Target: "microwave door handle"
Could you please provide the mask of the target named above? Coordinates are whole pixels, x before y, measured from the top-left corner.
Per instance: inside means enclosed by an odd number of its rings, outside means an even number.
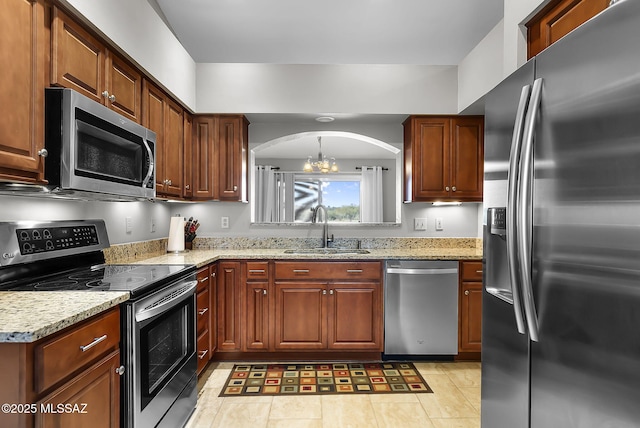
[[[535,342],[539,342],[539,326],[533,293],[532,280],[532,212],[533,199],[532,188],[533,166],[533,143],[536,125],[539,113],[543,80],[539,78],[534,81],[530,103],[525,123],[524,140],[521,167],[520,193],[521,197],[518,209],[519,228],[518,233],[518,254],[520,259],[523,290],[523,298],[530,338]]]
[[[154,164],[153,153],[146,139],[143,138],[143,143],[147,151],[147,152],[149,159],[149,168],[146,175],[141,186],[146,187],[148,183],[152,176],[154,169]]]
[[[514,125],[509,162],[508,182],[506,236],[507,254],[507,262],[512,291],[513,305],[517,329],[520,334],[525,334],[526,328],[521,300],[520,281],[518,273],[517,242],[517,208],[519,205],[518,182],[520,178],[518,172],[522,150],[524,122],[531,91],[531,85],[525,85],[522,89]]]

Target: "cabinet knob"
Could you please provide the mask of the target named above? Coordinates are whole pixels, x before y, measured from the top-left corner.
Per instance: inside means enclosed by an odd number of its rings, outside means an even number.
[[[464,294],[467,296],[470,294],[469,290],[465,290]]]
[[[108,98],[110,102],[114,102],[116,100],[116,96],[112,94],[112,96],[111,94]]]
[[[323,295],[326,295],[327,293],[326,289],[325,291],[324,289],[322,292]]]
[[[45,158],[48,156],[48,150],[43,148],[37,152],[38,156]]]
[[[115,369],[116,374],[120,375],[121,377],[125,372],[125,368],[122,364],[121,366]]]
[[[107,92],[106,90],[101,93],[101,94],[104,98],[108,98],[109,96],[108,90]]]
[[[331,295],[335,294],[334,293],[334,291],[332,288],[329,293]]]
[[[263,295],[267,295],[267,290],[265,289],[263,289]]]
[[[234,192],[237,191],[238,187],[239,186],[235,185],[234,184],[233,189]]]
[[[448,186],[446,186],[445,189],[448,193],[450,191],[450,187]]]
[[[188,183],[185,187],[186,190],[190,190],[190,186]]]
[[[456,186],[453,186],[452,189],[453,193],[454,192],[457,190]]]

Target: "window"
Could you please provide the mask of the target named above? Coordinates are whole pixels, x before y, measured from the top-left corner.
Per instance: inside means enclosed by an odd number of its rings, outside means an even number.
[[[295,222],[312,222],[312,209],[321,203],[327,208],[328,222],[356,223],[360,222],[360,194],[361,174],[345,174],[320,176],[309,174],[295,174],[294,183],[294,216]],[[325,221],[321,217],[319,221]]]

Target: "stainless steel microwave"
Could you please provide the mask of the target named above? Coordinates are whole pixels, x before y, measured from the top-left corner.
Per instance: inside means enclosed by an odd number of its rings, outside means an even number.
[[[107,199],[120,200],[154,198],[156,193],[154,176],[156,136],[154,132],[136,123],[71,89],[55,88],[45,88],[45,148],[47,152],[45,163],[45,177],[52,192],[61,195],[78,195],[94,199]]]

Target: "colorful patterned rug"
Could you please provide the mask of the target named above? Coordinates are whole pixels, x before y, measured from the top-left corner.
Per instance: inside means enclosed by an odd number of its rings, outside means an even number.
[[[399,393],[429,393],[433,392],[413,364],[406,362],[385,362],[381,363],[331,363],[297,364],[247,364],[235,365],[219,396],[243,396],[297,394],[310,394]]]

